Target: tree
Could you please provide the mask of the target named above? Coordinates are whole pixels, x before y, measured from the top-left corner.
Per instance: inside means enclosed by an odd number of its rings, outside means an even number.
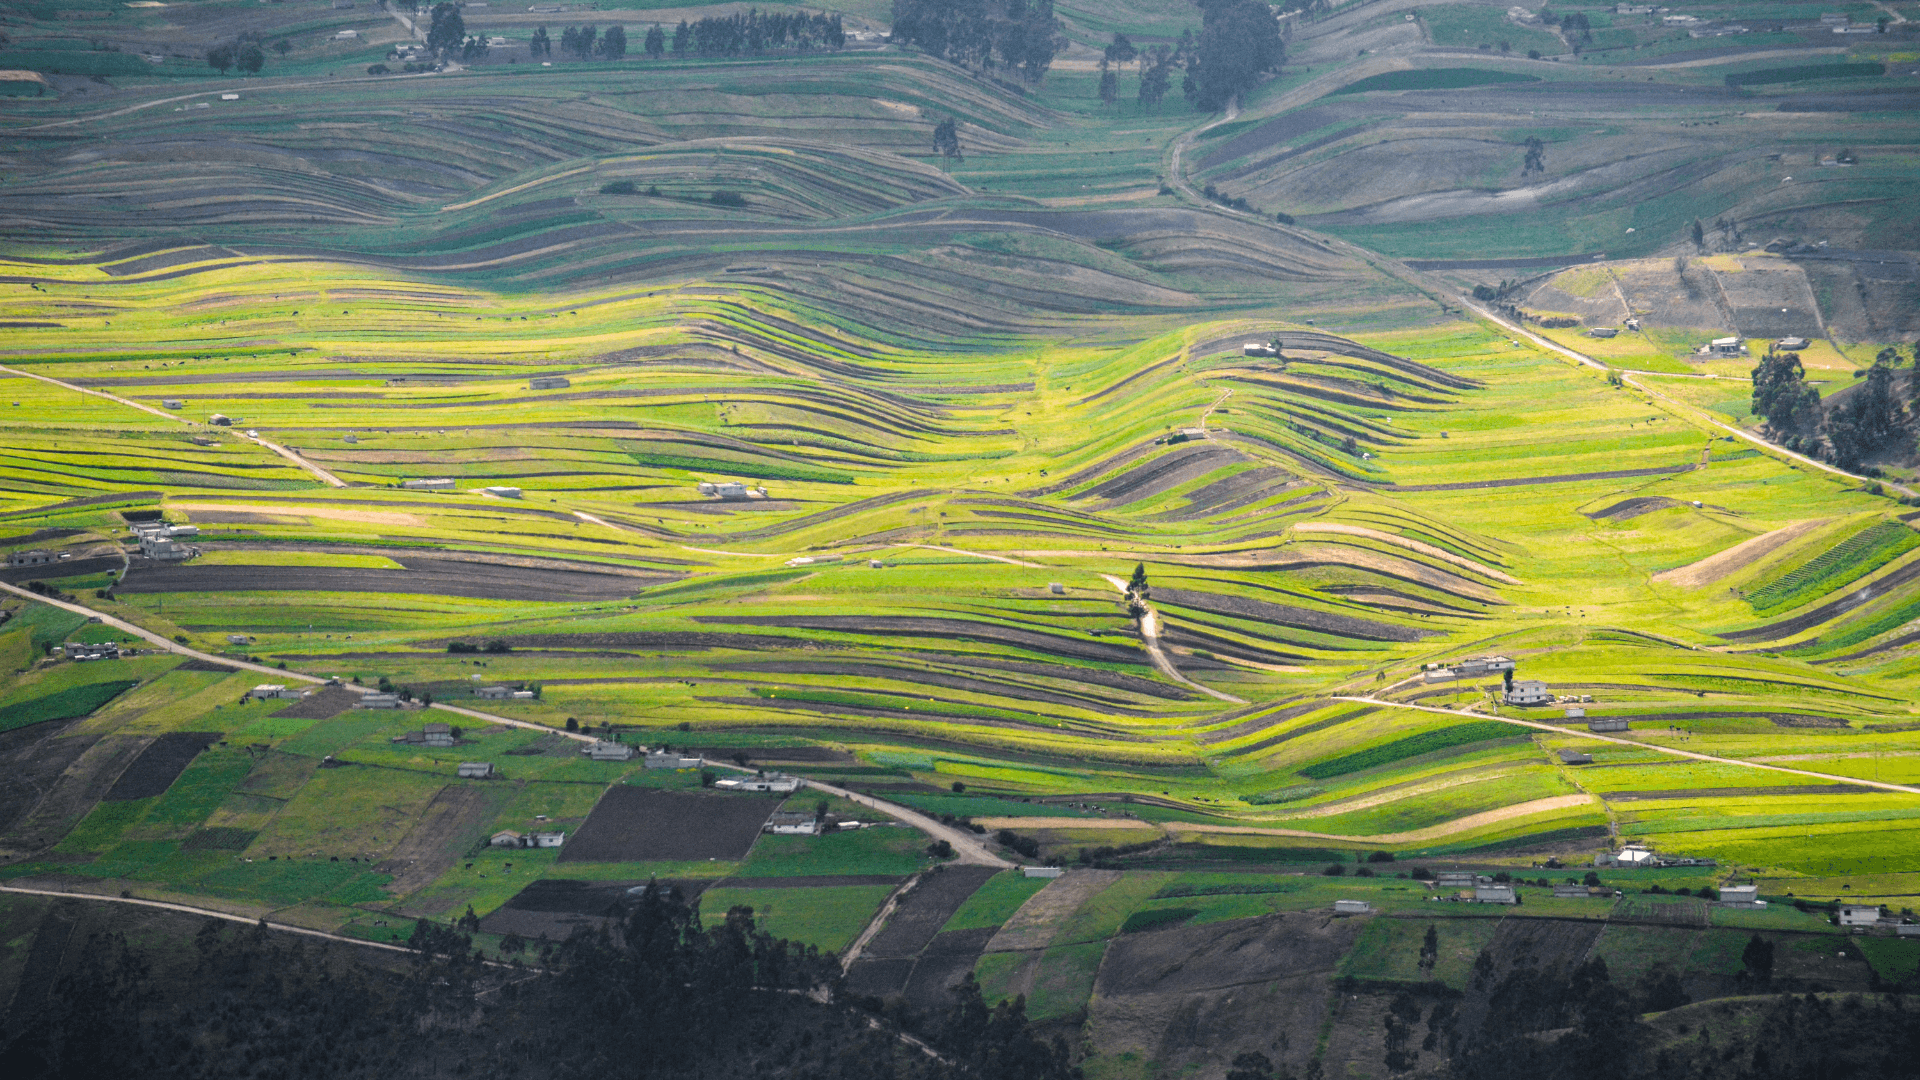
[[[644,39],[644,51],[649,58],[657,60],[664,56],[666,44],[666,36],[660,24],[654,24],[649,30]]]
[[[1523,177],[1534,172],[1544,172],[1544,162],[1545,142],[1536,136],[1529,136],[1525,141],[1525,155],[1523,163]]]
[[[1430,977],[1437,963],[1438,944],[1437,931],[1435,924],[1429,924],[1419,953],[1418,967],[1425,976]]]
[[[605,31],[596,47],[596,53],[606,59],[613,60],[623,59],[627,49],[627,41],[623,26],[616,24]]]
[[[1663,1012],[1689,1004],[1692,999],[1685,991],[1677,972],[1667,962],[1658,962],[1641,978],[1637,987],[1637,1007],[1639,1012]]]
[[[1117,67],[1133,61],[1143,55],[1125,34],[1116,32],[1111,43],[1105,47],[1103,57],[1105,61]]]
[[[1833,462],[1843,468],[1852,470],[1873,454],[1911,442],[1911,436],[1904,428],[1904,411],[1893,393],[1894,371],[1887,364],[1877,362],[1867,374],[1864,384],[1855,389],[1841,406],[1831,411],[1828,417],[1827,432]]]
[[[1116,102],[1118,91],[1117,74],[1109,66],[1107,60],[1103,59],[1100,64],[1100,77],[1098,87],[1098,96],[1103,105],[1111,106]]]
[[[1146,599],[1150,597],[1150,589],[1144,563],[1137,563],[1129,581],[1126,591],[1128,595]]]
[[[1774,963],[1774,946],[1772,942],[1755,933],[1751,936],[1742,953],[1743,970],[1741,974],[1741,979],[1764,985],[1770,981]]]
[[[689,24],[683,19],[676,28],[672,41],[672,52],[678,58],[683,58],[687,55],[692,39],[692,33]]]
[[[1156,109],[1171,87],[1170,71],[1172,66],[1172,52],[1166,45],[1159,45],[1151,52],[1151,62],[1144,58],[1141,62],[1140,82],[1138,92],[1138,100],[1144,108]]]
[[[433,53],[444,55],[460,47],[468,36],[459,7],[454,3],[443,0],[431,9],[430,24],[426,40],[428,50]]]
[[[1280,67],[1285,55],[1277,18],[1272,9],[1260,0],[1195,0],[1203,12],[1203,26],[1183,90],[1196,108],[1210,112],[1224,108],[1230,100],[1257,84],[1261,75]]]
[[[529,46],[529,57],[552,56],[552,42],[545,27],[541,25],[534,33],[530,39]]]
[[[1798,436],[1812,435],[1818,426],[1822,407],[1817,390],[1804,384],[1804,373],[1799,354],[1769,352],[1753,370],[1752,412],[1768,420],[1769,428],[1779,434]]]
[[[933,148],[942,158],[950,160],[957,159],[963,160],[957,133],[957,124],[953,117],[949,117],[936,124],[933,133]]]
[[[1050,0],[893,0],[891,43],[912,46],[955,63],[984,70],[997,67],[1014,71],[1029,84],[1041,82],[1057,51],[1065,44]],[[839,47],[831,37],[827,43]],[[836,24],[834,37],[840,37]]]
[[[264,66],[264,52],[256,42],[246,42],[236,47],[235,64],[244,74],[258,74]]]
[[[1694,219],[1691,228],[1691,238],[1697,249],[1704,251],[1704,230],[1702,222],[1698,219]]]
[[[283,57],[289,54],[293,47],[287,39],[283,39],[273,44],[272,48],[277,54]]]
[[[222,74],[234,66],[236,60],[235,47],[231,44],[220,44],[209,49],[207,55],[208,66],[214,68]]]

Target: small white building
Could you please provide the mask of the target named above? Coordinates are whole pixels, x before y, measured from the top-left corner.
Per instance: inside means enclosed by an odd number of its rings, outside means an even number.
[[[334,36],[336,40],[357,40],[360,36],[358,30],[346,29],[337,32]]]
[[[347,444],[352,444],[357,445],[359,441],[357,435],[353,433],[344,434],[342,441]]]
[[[1592,764],[1594,760],[1591,754],[1572,749],[1561,749],[1556,752],[1565,765],[1579,765]]]
[[[176,410],[183,409],[185,404],[184,399],[171,398],[162,400],[163,407]]]
[[[140,540],[141,555],[151,560],[164,562],[183,561],[192,557],[198,553],[196,549],[186,546],[150,533],[143,535]]]
[[[1553,703],[1553,695],[1548,691],[1547,684],[1540,680],[1515,680],[1505,695],[1505,701],[1507,705],[1529,707]]]
[[[1066,590],[1063,584],[1058,582],[1050,582],[1048,586],[1049,592],[1054,595],[1064,595]]]
[[[404,480],[401,485],[403,489],[412,490],[439,491],[452,491],[457,483],[452,478],[423,478]]]
[[[527,846],[535,848],[558,848],[564,845],[565,831],[533,832],[528,838],[530,842]]]
[[[457,741],[450,725],[445,723],[428,723],[422,726],[422,741],[424,745],[431,747],[453,747]]]
[[[1369,901],[1357,899],[1337,899],[1334,903],[1334,911],[1336,915],[1368,914],[1373,912],[1373,907]]]
[[[821,823],[811,812],[789,811],[775,811],[763,827],[763,832],[779,835],[817,835],[820,831]]]
[[[1276,348],[1265,343],[1251,342],[1243,344],[1243,356],[1256,357],[1275,357],[1279,354]]]
[[[592,744],[582,749],[581,753],[596,761],[627,761],[635,756],[635,747],[617,741],[597,740]]]
[[[400,707],[400,700],[397,693],[381,692],[364,693],[355,707],[360,708],[383,708],[392,709]]]
[[[249,698],[256,700],[279,699],[299,699],[303,696],[302,691],[278,684],[261,684],[254,687],[249,693]]]
[[[200,531],[197,526],[190,524],[182,524],[180,525],[172,525],[167,528],[167,532],[170,537],[197,537]]]
[[[667,752],[653,752],[647,754],[644,761],[645,767],[649,769],[687,769],[700,767],[702,761],[699,757]]]
[[[1590,731],[1595,733],[1624,732],[1630,730],[1630,722],[1628,717],[1599,717],[1589,719],[1587,725]]]
[[[511,692],[507,686],[484,686],[475,689],[475,696],[482,699],[506,699]]]
[[[700,494],[725,500],[736,500],[750,498],[751,492],[747,485],[739,482],[723,482],[719,483],[703,482],[697,485],[697,490]]]
[[[1055,866],[1023,866],[1021,870],[1024,878],[1035,879],[1053,879],[1061,877],[1064,872],[1062,868]]]
[[[457,774],[459,778],[468,779],[489,779],[495,776],[494,766],[489,762],[464,762],[459,764]]]
[[[484,487],[479,490],[483,492],[499,498],[512,498],[517,499],[522,497],[522,489],[518,487],[497,485]]]
[[[1576,707],[1570,707],[1564,710],[1565,719],[1570,720],[1581,720],[1586,718],[1586,712],[1584,708]]]
[[[234,421],[230,418],[223,414],[215,413],[208,417],[208,423],[213,426],[231,427]]]
[[[1725,906],[1750,907],[1759,905],[1757,884],[1725,885],[1718,889],[1721,904]]]
[[[243,645],[250,644],[253,639],[247,635],[241,634],[230,634],[226,636],[227,643],[235,645]]]
[[[1881,917],[1879,906],[1853,905],[1842,905],[1838,911],[1839,925],[1846,927],[1863,927],[1877,925]]]
[[[1739,356],[1748,354],[1747,348],[1739,337],[1724,337],[1711,340],[1705,351],[1717,356]]]
[[[50,564],[57,561],[57,557],[54,553],[43,550],[35,549],[8,553],[8,567],[20,567]]]
[[[530,389],[538,390],[547,389],[568,388],[571,384],[568,378],[561,376],[542,376],[531,378],[529,384]]]
[[[1595,327],[1588,330],[1588,336],[1598,339],[1611,339],[1617,337],[1620,332],[1618,328],[1608,327]]]
[[[1801,351],[1809,348],[1811,343],[1808,339],[1801,337],[1787,337],[1776,340],[1774,345],[1777,350],[1784,351]]]
[[[494,847],[517,848],[524,846],[523,842],[525,838],[518,831],[504,830],[493,835],[490,840],[490,845]]]
[[[776,773],[770,773],[758,776],[723,779],[716,782],[715,787],[736,791],[763,793],[792,794],[800,787],[799,778]]]

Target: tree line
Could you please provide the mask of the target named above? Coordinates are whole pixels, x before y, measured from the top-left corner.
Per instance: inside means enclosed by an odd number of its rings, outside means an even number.
[[[10,1041],[0,1048],[0,1070],[16,1078],[252,1078],[322,1076],[334,1080],[405,1080],[440,1076],[619,1077],[667,1080],[1071,1080],[1066,1047],[1035,1037],[1018,1002],[988,1008],[969,979],[943,1011],[915,1019],[933,1054],[906,1041],[866,1009],[824,997],[840,980],[834,956],[771,937],[756,927],[751,908],[734,908],[711,926],[674,889],[653,884],[608,928],[532,948],[510,935],[502,946],[515,960],[491,964],[474,948],[472,912],[453,927],[419,920],[401,956],[317,942],[255,926],[209,919],[186,948],[137,946],[121,933],[95,933],[40,1000],[14,1001]],[[530,951],[538,967],[523,968],[518,959]]]
[[[1920,345],[1914,347],[1916,369],[1906,380],[1907,402],[1903,405],[1896,387],[1896,370],[1905,360],[1894,346],[1882,349],[1860,384],[1835,405],[1824,403],[1818,390],[1806,383],[1801,354],[1771,349],[1752,371],[1752,412],[1765,420],[1768,432],[1789,449],[1817,456],[1842,469],[1878,474],[1863,462],[1879,454],[1912,452],[1920,419]]]
[[[1053,10],[1052,0],[893,0],[890,42],[912,46],[960,65],[985,71],[1004,70],[1029,83],[1041,83],[1056,54],[1067,44]]]

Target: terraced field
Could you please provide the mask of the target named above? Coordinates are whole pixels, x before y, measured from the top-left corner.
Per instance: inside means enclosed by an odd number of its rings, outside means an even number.
[[[874,41],[839,53],[605,63],[495,58],[427,76],[359,76],[373,58],[305,36],[281,70],[239,86],[162,63],[105,91],[5,99],[0,194],[0,545],[15,553],[0,631],[0,751],[32,764],[1,796],[8,877],[155,892],[386,942],[414,917],[481,919],[485,944],[604,920],[631,887],[656,877],[830,951],[863,950],[854,981],[925,1004],[967,970],[1110,1054],[1205,1055],[1163,1039],[1172,997],[1240,984],[1160,984],[1140,973],[1220,926],[1297,959],[1247,976],[1324,999],[1332,977],[1411,981],[1400,930],[1308,929],[1297,915],[1358,887],[1395,916],[1434,909],[1385,859],[1531,871],[1634,839],[1722,864],[1618,881],[1711,886],[1737,873],[1804,898],[1910,873],[1920,809],[1920,546],[1903,493],[1731,440],[1750,362],[1688,360],[1696,329],[1788,334],[1773,309],[1820,324],[1808,376],[1837,384],[1912,330],[1883,269],[1743,249],[1778,233],[1911,248],[1910,89],[1866,78],[1727,81],[1786,61],[1684,53],[1672,35],[1597,23],[1595,44],[1501,24],[1502,9],[1336,10],[1296,22],[1289,64],[1216,127],[1178,103],[1100,102],[1093,50],[1116,30],[1172,41],[1189,12],[1162,4],[1060,6],[1070,46],[1044,84],[1021,87]],[[708,770],[775,768],[827,786],[784,804],[876,826],[803,838],[759,834],[777,800],[705,790],[701,772],[587,758],[583,733],[698,754]],[[1498,653],[1567,702],[1508,706],[1499,677],[1431,679],[1423,668]],[[1516,312],[1574,319],[1537,340],[1466,306],[1472,285],[1505,283]],[[243,701],[262,679],[340,678],[324,702]],[[1490,928],[1452,929],[1434,979],[1457,989]],[[457,713],[347,709],[347,694],[384,684]],[[160,517],[197,553],[178,561],[144,555],[130,527]],[[999,857],[1079,865],[1045,888],[992,876]],[[1848,134],[1863,164],[1819,172],[1834,123],[1874,106]],[[133,638],[153,654],[74,663],[56,645]],[[490,847],[500,832],[568,832],[570,848]],[[967,865],[896,887],[944,861],[933,828],[953,828]],[[952,116],[963,154],[933,154],[932,125]],[[1548,340],[1635,374],[1619,380],[1540,344]],[[1579,915],[1586,903],[1537,892],[1528,910]],[[1694,218],[1730,223],[1702,251],[1687,236]],[[423,742],[429,719],[460,725],[454,747]],[[1639,336],[1584,336],[1642,313]]]

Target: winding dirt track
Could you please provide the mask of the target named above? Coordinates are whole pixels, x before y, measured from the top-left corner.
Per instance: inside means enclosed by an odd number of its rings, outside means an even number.
[[[0,371],[54,385],[77,393],[88,394],[174,422],[195,426],[192,422],[180,416],[102,391],[88,388],[19,369],[0,365]],[[235,435],[253,442],[284,458],[328,485],[334,487],[345,488],[347,484],[326,470],[313,464],[294,452],[260,437],[234,430]]]
[[[1487,716],[1472,713],[1473,720],[1488,719],[1565,736],[1575,736],[1584,740],[1601,741],[1669,755],[1676,757],[1816,778],[1830,782],[1911,794],[1920,794],[1920,787],[1835,775],[1760,763],[1756,761],[1722,757],[1669,747],[1652,742],[1622,738],[1576,730],[1546,723],[1499,716]],[[1335,695],[1334,700],[1364,703],[1387,708],[1407,709],[1460,718],[1463,714],[1457,711],[1386,700],[1371,697]]]
[[[1165,653],[1159,644],[1158,621],[1157,613],[1148,605],[1145,615],[1139,620],[1142,640],[1155,667],[1170,679],[1222,701],[1238,704],[1246,704],[1245,700],[1204,686],[1184,676]],[[1116,576],[1102,574],[1101,576],[1124,595],[1128,584]]]

